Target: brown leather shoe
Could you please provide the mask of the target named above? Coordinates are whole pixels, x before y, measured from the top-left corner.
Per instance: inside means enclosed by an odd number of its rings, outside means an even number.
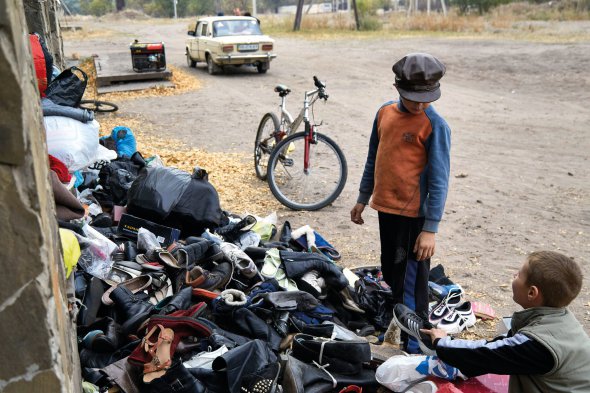
[[[230,279],[233,266],[228,262],[221,262],[210,271],[197,266],[186,273],[186,284],[194,288],[201,288],[210,291],[224,287]]]

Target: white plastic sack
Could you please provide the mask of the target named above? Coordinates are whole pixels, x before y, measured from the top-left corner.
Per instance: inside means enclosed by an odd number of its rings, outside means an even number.
[[[375,374],[376,380],[385,387],[395,392],[399,392],[403,391],[414,382],[425,378],[425,376],[416,370],[419,364],[427,359],[427,356],[420,355],[412,356],[397,355],[391,357],[378,367]]]
[[[95,120],[88,123],[83,123],[68,117],[56,116],[48,116],[44,118],[48,151],[48,153],[63,162],[70,172],[74,172],[83,168],[95,161],[99,144],[99,123]]]

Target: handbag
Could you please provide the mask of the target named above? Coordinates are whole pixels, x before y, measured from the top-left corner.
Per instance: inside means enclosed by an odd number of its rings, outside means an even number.
[[[53,103],[73,107],[77,107],[82,99],[87,85],[88,77],[84,71],[74,66],[73,66],[60,73],[47,87],[45,94]],[[74,71],[78,72],[82,77],[81,79]]]

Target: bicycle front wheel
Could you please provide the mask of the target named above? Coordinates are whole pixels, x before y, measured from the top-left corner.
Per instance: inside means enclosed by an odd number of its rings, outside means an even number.
[[[79,104],[79,108],[84,109],[91,110],[95,112],[114,112],[118,110],[118,106],[115,104],[110,102],[94,100],[81,100]]]
[[[304,170],[305,138],[305,132],[298,132],[284,139],[277,145],[271,154],[268,164],[267,179],[272,193],[282,204],[294,210],[305,210],[312,211],[321,209],[334,201],[341,194],[347,179],[347,165],[345,157],[338,145],[330,137],[317,133],[317,143],[310,143],[309,150],[309,168]]]
[[[254,159],[256,174],[259,179],[266,180],[267,176],[267,165],[270,154],[275,146],[276,142],[276,136],[279,131],[279,121],[277,117],[274,113],[269,112],[264,115],[259,125],[256,137],[254,151]]]

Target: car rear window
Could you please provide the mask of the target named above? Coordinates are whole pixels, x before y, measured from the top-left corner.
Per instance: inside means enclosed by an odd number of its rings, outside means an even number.
[[[252,19],[253,20],[233,20],[217,21],[213,23],[213,33],[214,37],[232,36],[247,35],[262,35],[259,24],[256,20]]]

